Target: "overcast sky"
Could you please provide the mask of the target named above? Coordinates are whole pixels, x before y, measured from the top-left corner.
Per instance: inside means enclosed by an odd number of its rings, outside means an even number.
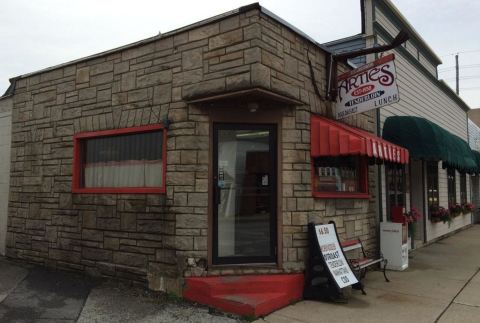
[[[107,50],[183,26],[247,4],[254,0],[210,0],[196,1],[174,0],[163,1],[159,0],[68,0],[17,0],[11,1],[3,0],[0,8],[0,96],[7,89],[9,78]],[[461,97],[473,108],[480,107],[480,22],[480,1],[458,0],[392,0],[444,63],[439,68],[440,76],[455,88],[454,53],[460,52]],[[326,42],[361,32],[359,0],[340,0],[336,1],[318,0],[266,0],[259,3],[320,42]]]

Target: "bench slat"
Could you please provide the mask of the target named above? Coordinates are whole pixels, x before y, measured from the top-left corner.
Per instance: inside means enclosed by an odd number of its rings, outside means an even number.
[[[359,267],[361,269],[365,268],[369,266],[380,262],[384,260],[381,258],[376,259],[368,258],[363,258],[361,259],[356,259],[351,261],[354,265]]]
[[[342,247],[348,247],[352,245],[359,244],[360,244],[360,241],[357,239],[354,239],[350,240],[342,241],[341,244]]]
[[[346,247],[342,247],[343,251],[345,252],[358,249],[362,249],[362,245],[360,243]]]
[[[381,255],[380,258],[365,258],[351,259],[347,258],[352,267],[353,270],[358,271],[366,268],[372,265],[379,263],[384,263],[383,268],[383,274],[387,282],[390,282],[386,275],[386,268],[387,262]],[[365,251],[360,239],[356,237],[356,239],[347,240],[340,243],[343,251],[345,252],[358,249],[361,249],[363,255],[366,255]],[[365,292],[361,284],[361,288],[363,295]]]

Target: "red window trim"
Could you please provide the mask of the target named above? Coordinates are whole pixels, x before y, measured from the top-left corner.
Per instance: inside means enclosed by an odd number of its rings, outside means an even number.
[[[362,190],[362,192],[354,192],[356,193],[348,192],[328,192],[316,191],[314,185],[315,177],[313,157],[311,157],[311,186],[312,196],[315,198],[348,198],[367,199],[370,197],[368,189],[368,163],[367,158],[359,156],[356,158],[360,158],[360,167],[359,171],[360,179],[359,186]]]
[[[72,184],[72,193],[90,193],[97,194],[101,193],[112,194],[164,194],[166,191],[166,173],[167,133],[166,128],[161,124],[151,125],[99,131],[77,133],[73,137],[74,150],[73,159]],[[163,170],[163,176],[162,187],[132,187],[110,188],[85,188],[80,186],[81,156],[81,146],[80,141],[83,139],[93,138],[107,136],[112,136],[135,133],[141,133],[154,131],[163,130],[163,146],[162,150]]]

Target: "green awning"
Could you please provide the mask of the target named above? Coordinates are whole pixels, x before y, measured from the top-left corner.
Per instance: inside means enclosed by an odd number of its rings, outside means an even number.
[[[480,173],[480,152],[476,150],[473,150],[472,148],[472,152],[474,156],[477,166],[477,169],[475,173]]]
[[[430,121],[423,118],[410,116],[393,116],[386,119],[383,129],[383,138],[391,142],[408,149],[412,159],[434,160],[443,161],[444,166],[471,173],[478,172],[479,167],[474,154],[467,143],[462,139]]]

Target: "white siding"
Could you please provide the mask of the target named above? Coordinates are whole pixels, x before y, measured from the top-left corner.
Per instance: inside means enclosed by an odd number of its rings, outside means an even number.
[[[380,109],[380,129],[382,129],[386,118],[390,116],[416,116],[425,118],[463,139],[468,141],[467,118],[466,112],[428,77],[421,72],[418,67],[409,60],[399,50],[392,50],[395,55],[395,60],[400,101],[384,108]],[[434,239],[471,223],[471,215],[466,215],[455,218],[452,224],[433,223],[427,219],[426,223],[427,241]],[[411,41],[404,48],[436,78],[436,69]],[[448,208],[447,174],[440,161],[439,166],[439,197],[441,206]],[[396,27],[378,7],[375,7],[375,19],[393,38],[399,31]],[[386,210],[385,174],[382,167],[382,199],[384,215]],[[460,202],[460,192],[459,173],[457,172],[456,180],[457,192],[457,201]],[[377,34],[377,44],[387,44],[386,40]],[[366,61],[372,61],[375,57],[370,54]],[[422,185],[418,181],[414,184],[412,179],[410,185]],[[419,189],[410,187],[412,191],[418,193]],[[480,146],[480,128],[478,134],[478,141]],[[467,175],[467,187],[470,181]],[[467,192],[470,201],[469,188]],[[424,215],[428,214],[425,208]],[[422,190],[425,194],[426,187]]]
[[[462,227],[468,225],[472,223],[472,218],[470,214],[461,215],[453,219],[453,221],[449,226],[448,223],[444,223],[440,222],[436,223],[432,222],[427,219],[426,223],[427,235],[427,240],[432,240]],[[440,162],[438,163],[439,173],[439,201],[441,206],[448,208],[448,193],[447,174],[447,170],[442,168],[442,163]],[[460,173],[456,170],[456,195],[457,203],[461,202],[460,201]],[[469,182],[471,177],[467,175],[467,200],[471,202],[470,187]]]
[[[419,55],[419,62],[431,73],[436,77],[437,77],[437,70],[435,66],[436,65],[431,64],[429,60],[420,52]]]
[[[394,51],[396,59],[395,60],[397,75],[397,82],[399,89],[400,102],[391,105],[381,109],[381,124],[382,130],[385,119],[390,116],[398,115],[423,117],[435,123],[445,129],[467,141],[466,112],[461,108],[447,95],[436,85],[398,52]],[[385,42],[379,37],[379,41]]]
[[[436,76],[436,67],[427,59],[425,57],[419,49],[415,46],[413,42],[409,40],[403,45],[411,55],[421,63],[432,75]],[[375,7],[375,18],[376,22],[380,24],[393,38],[399,33],[399,29],[389,20],[379,7]]]
[[[477,126],[474,122],[469,119],[468,120],[468,124],[469,142],[470,148],[475,150],[480,151],[480,127]]]
[[[0,254],[5,255],[5,247],[7,227],[8,209],[10,162],[11,129],[11,99],[0,100]]]
[[[399,88],[400,102],[396,103],[384,108],[380,109],[380,125],[382,130],[386,118],[390,116],[416,116],[425,118],[435,123],[445,129],[467,141],[466,112],[462,109],[429,79],[399,53],[395,52],[396,56],[397,83]],[[427,240],[431,240],[458,228],[471,223],[470,216],[461,216],[456,218],[450,227],[446,224],[427,221]],[[439,163],[439,185],[440,205],[448,208],[448,195],[446,170],[441,168],[441,163]],[[382,182],[382,200],[386,202],[385,184]],[[457,196],[459,193],[459,181],[457,176]],[[456,200],[460,200],[458,196]],[[379,41],[382,41],[379,36]]]

